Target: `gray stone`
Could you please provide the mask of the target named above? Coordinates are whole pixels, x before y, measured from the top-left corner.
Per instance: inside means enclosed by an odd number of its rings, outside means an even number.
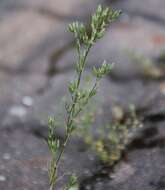
[[[47,159],[45,157],[47,150],[43,141],[30,134],[20,129],[16,128],[14,130],[10,129],[6,130],[1,129],[0,152],[1,155],[0,160],[1,169],[0,170],[0,175],[3,176],[5,180],[0,180],[0,189],[7,190],[25,189],[29,189],[29,190],[34,188],[38,189],[47,187],[47,172],[43,169],[47,167],[46,166]],[[10,160],[9,157],[9,152],[10,154]],[[36,180],[37,184],[34,183]]]
[[[49,17],[53,17],[51,16],[61,19],[72,19],[75,17],[85,17],[91,13],[91,11],[95,11],[94,10],[99,2],[100,3],[102,2],[99,0],[86,1],[78,0],[80,1],[72,0],[67,0],[69,1],[61,0],[47,0],[49,1],[40,0],[32,1],[34,0],[25,1],[27,0],[21,1],[23,0],[14,0],[16,1],[6,0],[8,1],[3,0],[2,2],[1,0],[1,6],[3,9],[7,8],[10,10],[12,10],[22,8],[26,8],[26,9],[30,8],[41,13],[43,13],[43,15],[47,15]]]
[[[13,119],[23,120],[26,118],[26,114],[30,111],[30,107],[34,105],[29,106],[25,105],[25,102],[23,101],[27,96],[32,98],[37,94],[39,90],[45,86],[46,82],[46,77],[42,75],[30,74],[32,75],[19,75],[14,77],[8,75],[4,75],[1,81],[0,82],[1,95],[0,96],[0,114],[1,124],[5,125],[13,122]]]
[[[114,5],[115,7],[119,8],[125,12],[131,15],[131,16],[135,15],[142,16],[151,20],[155,20],[156,22],[165,23],[165,11],[164,13],[165,6],[165,2],[162,0],[156,0],[158,1],[152,0],[145,0],[141,1],[131,0],[123,0],[125,1],[120,0],[115,2]]]
[[[140,138],[138,143],[131,144],[131,151],[128,151],[125,161],[119,162],[115,167],[113,171],[109,170],[109,174],[111,179],[108,179],[105,175],[102,179],[102,184],[98,183],[96,178],[91,178],[85,179],[86,183],[88,180],[88,184],[82,183],[82,190],[89,189],[94,189],[98,190],[109,189],[115,190],[120,189],[127,190],[131,189],[140,190],[142,189],[147,190],[151,190],[158,189],[163,190],[165,187],[164,175],[165,173],[165,153],[164,149],[165,143],[164,122],[157,124],[157,130],[158,128],[157,134],[153,132],[151,137],[148,132],[152,130],[150,127],[141,137],[144,144],[141,146],[135,146],[140,144]],[[96,177],[96,174],[92,175]],[[149,140],[147,144],[147,139]],[[99,176],[99,172],[98,174],[97,176]],[[84,186],[88,186],[87,188]]]
[[[114,178],[108,182],[103,183],[102,187],[98,186],[96,182],[94,189],[98,190],[109,189],[115,190],[120,189],[126,190],[130,189],[141,190],[141,189],[148,190],[153,190],[157,188],[163,190],[165,186],[164,183],[164,178],[165,168],[163,167],[165,163],[165,159],[164,158],[165,154],[164,150],[155,149],[153,150],[148,150],[134,151],[136,152],[130,154],[128,158],[129,158],[129,168],[128,165],[124,163],[116,173]]]
[[[137,110],[150,107],[152,100],[157,98],[159,94],[158,88],[156,84],[148,83],[143,84],[143,81],[137,80],[132,80],[126,83],[117,83],[114,81],[107,78],[102,81],[99,90],[98,95],[92,100],[91,104],[87,110],[92,110],[92,107],[97,110],[96,113],[96,120],[94,125],[99,127],[110,122],[112,118],[113,110],[114,106],[119,106],[124,111],[128,111],[129,105],[134,104]],[[47,89],[46,89],[44,93],[39,96],[37,94],[34,98],[34,104],[29,109],[26,120],[37,120],[45,125],[47,124],[47,119],[48,115],[56,115],[58,120],[62,121],[61,125],[64,126],[65,110],[64,108],[65,102],[69,97],[68,96],[67,83],[74,78],[74,74],[73,70],[64,74],[59,74],[52,78]],[[87,89],[92,83],[84,82],[84,85]],[[85,75],[89,77],[89,72],[86,72]]]
[[[75,61],[75,54],[73,48],[73,37],[66,32],[66,25],[73,20],[86,20],[99,2],[104,3],[99,0],[86,1],[68,0],[47,0],[26,1],[20,0],[1,0],[0,5],[0,45],[0,159],[0,190],[15,190],[48,189],[47,164],[50,157],[46,144],[43,140],[47,137],[47,115],[56,115],[63,125],[65,116],[64,103],[68,95],[67,88],[68,82],[74,78],[73,65]],[[119,21],[108,30],[105,36],[91,51],[88,61],[88,69],[83,85],[88,88],[92,81],[88,83],[91,66],[101,64],[103,59],[116,63],[111,75],[103,80],[97,97],[93,99],[87,108],[88,112],[94,105],[96,112],[96,118],[92,132],[96,133],[97,129],[110,122],[115,111],[120,112],[118,117],[122,117],[123,112],[128,111],[129,104],[135,104],[138,113],[144,121],[144,128],[139,131],[128,146],[125,157],[114,166],[114,170],[105,167],[101,164],[93,151],[85,145],[82,139],[74,136],[67,147],[60,170],[61,175],[65,171],[75,172],[79,176],[80,190],[89,189],[102,190],[106,189],[119,190],[117,189],[127,190],[131,189],[138,190],[165,190],[164,172],[165,156],[164,148],[165,140],[164,120],[165,116],[165,86],[164,81],[144,80],[144,74],[143,67],[132,58],[132,54],[139,54],[151,59],[157,58],[164,49],[165,43],[164,20],[165,22],[164,2],[151,0],[137,1],[124,0],[115,2],[114,6],[120,8],[125,12]],[[61,127],[56,134],[62,141],[64,133]],[[65,176],[58,188],[66,183],[67,178]]]
[[[156,39],[158,35],[165,35],[164,30],[164,26],[156,25],[154,22],[148,21],[139,17],[127,20],[121,19],[121,21],[115,24],[109,29],[104,38],[97,43],[92,49],[88,59],[88,66],[95,65],[100,65],[104,59],[111,63],[114,62],[116,63],[114,68],[112,74],[119,77],[134,77],[141,76],[145,72],[143,63],[140,61],[136,61],[136,57],[140,55],[144,56],[144,58],[152,60],[155,56],[156,57],[163,51],[165,43],[159,43]],[[75,58],[76,56],[75,51],[71,49],[71,50],[67,52],[58,60],[54,60],[54,66],[57,70],[62,71],[69,70],[67,69],[72,69],[75,62]]]
[[[25,189],[29,190],[34,188],[38,190],[42,188],[43,189],[48,189],[48,164],[50,157],[46,143],[44,143],[43,139],[37,136],[34,132],[34,125],[31,126],[31,130],[27,130],[31,124],[30,123],[24,124],[23,128],[21,123],[12,123],[18,127],[8,126],[8,128],[1,129],[0,142],[0,188],[4,190],[20,190]],[[71,173],[75,172],[78,176],[87,176],[91,175],[92,171],[96,169],[95,164],[95,159],[91,159],[94,155],[92,152],[86,149],[83,151],[79,150],[82,145],[81,141],[71,141],[64,155],[63,161],[60,168],[60,172],[61,174],[70,172]],[[59,183],[60,186],[64,186],[66,180],[65,176],[63,181],[62,179],[63,184]]]
[[[38,73],[45,73],[49,64],[49,60],[48,57],[53,49],[58,48],[71,40],[66,33],[66,25],[62,22],[57,21],[59,20],[54,19],[50,19],[43,17],[35,12],[28,10],[21,10],[17,12],[11,12],[11,14],[7,14],[5,18],[0,21],[0,33],[1,31],[0,43],[2,44],[0,50],[0,61],[1,59],[0,67],[3,71],[12,74],[21,74],[29,72]]]

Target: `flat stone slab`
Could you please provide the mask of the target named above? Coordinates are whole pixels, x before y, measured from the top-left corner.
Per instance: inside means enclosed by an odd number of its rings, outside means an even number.
[[[125,190],[132,188],[139,190],[143,188],[145,190],[154,190],[155,188],[164,189],[164,176],[165,170],[164,166],[165,162],[165,155],[163,139],[165,139],[164,126],[164,121],[156,124],[157,133],[150,133],[153,129],[150,124],[147,129],[142,129],[141,133],[137,139],[141,139],[145,145],[139,147],[139,143],[132,143],[125,159],[117,164],[114,169],[106,169],[102,172],[102,165],[98,166],[98,161],[94,153],[87,148],[81,148],[85,145],[81,141],[73,140],[69,145],[65,153],[61,170],[61,172],[66,171],[75,172],[79,177],[80,190],[93,189],[99,190],[108,189],[116,190],[122,187]],[[0,188],[6,190],[19,190],[24,189],[29,190],[34,188],[38,190],[42,188],[48,188],[47,165],[50,157],[45,143],[43,139],[36,135],[34,131],[35,125],[40,125],[32,122],[24,124],[17,123],[17,127],[9,126],[6,128],[1,129],[0,142],[0,151],[1,155],[0,160]]]
[[[67,0],[69,1],[61,0],[46,0],[48,1],[40,0],[35,0],[37,1],[29,0],[30,1],[22,0],[14,0],[16,1],[8,0],[7,1],[3,0],[2,2],[1,0],[1,6],[3,9],[7,9],[12,10],[22,8],[31,8],[44,14],[51,17],[55,17],[60,19],[69,20],[74,18],[75,17],[83,18],[87,18],[91,12],[92,11],[94,11],[98,4],[103,2],[99,0],[84,1],[80,0],[79,1],[75,0]]]
[[[113,113],[113,109],[116,105],[120,107],[127,112],[130,104],[134,104],[137,110],[145,110],[154,104],[156,108],[156,98],[160,96],[161,93],[159,88],[156,83],[144,83],[143,80],[132,80],[126,83],[119,83],[107,78],[102,81],[100,86],[98,95],[91,101],[91,104],[87,110],[91,112],[94,110],[98,110],[98,117],[96,117],[96,123],[93,125],[100,126],[106,123],[106,124],[110,122],[112,118]],[[67,85],[69,81],[73,79],[75,73],[71,71],[64,74],[59,74],[52,78],[48,86],[42,94],[33,97],[34,102],[32,106],[28,110],[25,120],[37,120],[45,125],[47,124],[47,119],[48,115],[57,115],[57,120],[63,121],[63,117],[65,117],[65,111],[64,109],[65,101],[69,98],[68,95]],[[93,82],[87,82],[83,81],[84,85],[87,89]],[[90,72],[86,72],[85,76],[89,77]],[[163,103],[165,99],[162,99]],[[11,116],[9,114],[7,118]]]
[[[137,151],[129,155],[129,162],[127,163],[123,163],[123,165],[121,165],[119,170],[114,175],[112,180],[108,180],[111,182],[104,182],[96,183],[93,188],[94,189],[98,190],[109,189],[115,190],[120,189],[127,190],[131,189],[140,190],[142,189],[147,190],[153,190],[157,188],[158,189],[163,190],[165,187],[164,176],[165,170],[164,166],[165,162],[165,154],[164,150],[155,149],[153,150],[147,150]]]
[[[157,189],[162,190],[165,188],[165,183],[164,179],[165,175],[165,148],[164,150],[165,142],[165,137],[164,122],[157,124],[157,132],[151,133],[153,129],[149,127],[141,137],[136,143],[132,144],[132,149],[127,155],[124,161],[119,162],[115,167],[112,173],[112,171],[103,177],[102,172],[92,175],[96,177],[87,178],[82,182],[82,186],[81,190],[92,189],[98,190],[109,189],[115,190],[122,189],[127,190],[131,189],[140,190],[142,189],[147,190],[153,190]],[[138,146],[138,145],[143,142],[143,146]],[[141,138],[141,143],[140,141]]]
[[[48,183],[47,180],[46,162],[44,156],[48,153],[44,143],[42,141],[31,134],[17,128],[13,129],[1,130],[0,151],[1,156],[0,159],[0,179],[1,177],[0,184],[0,188],[4,190],[14,190],[18,189],[19,190],[24,189],[29,190],[35,188],[37,189],[46,188]]]
[[[164,13],[165,6],[165,2],[161,0],[156,0],[158,1],[152,0],[145,0],[141,1],[131,0],[119,0],[114,3],[115,7],[119,8],[125,12],[133,16],[133,15],[137,15],[145,17],[151,19],[149,20],[154,20],[158,22],[163,23],[165,22],[165,11]]]
[[[19,190],[26,189],[24,190],[38,189],[48,189],[48,164],[50,159],[50,155],[44,139],[37,136],[35,132],[34,133],[35,123],[29,123],[24,124],[20,123],[13,124],[18,126],[17,127],[11,126],[1,129],[0,142],[0,188],[4,190]],[[86,176],[91,175],[92,171],[95,170],[95,158],[92,152],[86,149],[81,150],[82,142],[76,141],[76,144],[73,140],[68,147],[64,155],[60,171],[62,175],[69,172],[71,173],[75,173],[79,176]],[[64,187],[64,185],[66,182],[66,176],[59,185]]]
[[[73,39],[66,29],[69,22],[73,20],[86,20],[95,9],[98,3],[104,3],[99,0],[86,1],[78,0],[47,0],[26,1],[20,0],[1,0],[0,5],[0,45],[0,137],[0,190],[15,190],[48,189],[47,164],[50,157],[44,140],[47,136],[47,115],[56,115],[63,125],[65,113],[64,104],[68,96],[67,83],[74,78],[73,65],[75,61],[75,51],[73,47]],[[101,65],[103,59],[116,63],[111,75],[102,81],[98,95],[86,109],[90,112],[93,105],[96,110],[93,134],[104,125],[111,123],[115,107],[121,108],[121,112],[127,113],[130,104],[134,104],[140,117],[144,120],[144,128],[139,131],[129,145],[124,158],[117,163],[113,169],[103,166],[94,152],[90,150],[80,138],[74,136],[66,150],[60,172],[67,171],[76,172],[79,178],[80,190],[102,190],[106,189],[119,190],[165,190],[165,184],[165,145],[165,132],[164,128],[165,112],[165,90],[164,75],[160,80],[144,79],[144,66],[135,60],[136,55],[141,55],[155,62],[165,48],[165,29],[164,25],[165,19],[165,3],[160,0],[146,0],[142,1],[130,0],[121,0],[114,2],[114,7],[122,9],[124,13],[120,20],[109,29],[104,37],[92,50],[88,60],[88,68],[83,83],[85,87],[89,88],[91,67]],[[56,135],[63,140],[63,130],[60,128]],[[66,184],[66,178],[60,182],[60,186]]]
[[[44,75],[35,74],[12,76],[14,75],[9,75],[2,73],[1,72],[0,88],[1,92],[0,97],[0,116],[1,124],[6,125],[18,118],[19,120],[24,121],[25,118],[31,107],[33,106],[34,102],[34,96],[36,96],[43,87],[45,87],[47,79]]]
[[[46,72],[49,63],[49,59],[47,58],[53,49],[57,47],[58,43],[58,48],[70,40],[67,34],[65,36],[66,30],[66,25],[62,22],[57,21],[59,20],[53,19],[49,19],[41,15],[36,12],[29,10],[24,10],[14,11],[5,15],[5,17],[1,19],[0,24],[0,31],[1,35],[0,40],[1,45],[0,52],[0,67],[4,72],[16,74],[21,73],[25,73],[29,71],[34,72],[42,72],[42,73]]]
[[[92,48],[88,61],[88,66],[95,65],[100,65],[104,59],[111,63],[114,62],[116,63],[114,68],[112,72],[113,73],[120,77],[136,77],[142,75],[144,68],[143,61],[136,62],[136,56],[144,56],[144,59],[152,59],[159,56],[160,53],[163,52],[165,45],[162,41],[158,40],[159,37],[165,35],[165,30],[164,26],[158,25],[153,22],[143,19],[137,16],[136,18],[125,20],[124,19],[110,27],[109,31],[106,33],[105,37]],[[57,70],[58,71],[63,71],[68,70],[73,68],[76,56],[75,51],[71,49],[70,51],[66,51],[63,55],[61,55],[60,59],[52,61],[52,63]]]

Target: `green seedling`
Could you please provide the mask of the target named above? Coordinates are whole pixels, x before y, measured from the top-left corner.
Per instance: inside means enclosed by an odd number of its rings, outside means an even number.
[[[143,75],[148,78],[158,79],[164,76],[165,72],[165,71],[164,67],[159,66],[157,63],[157,62],[150,58],[141,54],[129,51],[127,51],[127,53],[131,59],[133,61],[138,64],[138,66],[142,71]],[[159,61],[161,62],[163,59],[163,54],[162,54]]]
[[[88,123],[87,128],[82,128],[82,134],[81,132],[82,137],[87,144],[95,151],[99,159],[105,164],[109,166],[113,166],[115,162],[119,161],[121,157],[123,152],[126,148],[132,137],[133,132],[143,125],[142,124],[138,118],[136,114],[135,108],[134,106],[130,106],[129,116],[127,116],[126,120],[123,121],[117,120],[114,121],[101,128],[100,128],[98,137],[93,136],[91,132],[92,122],[92,117],[93,119],[92,113],[86,114],[86,115],[83,120],[84,123]]]
[[[82,77],[84,73],[86,67],[88,54],[89,54],[90,50],[95,43],[104,36],[106,29],[110,23],[116,20],[120,15],[122,11],[116,11],[108,7],[104,8],[99,5],[97,9],[95,14],[92,16],[90,25],[91,31],[89,35],[87,28],[83,23],[75,22],[69,25],[68,29],[74,36],[76,43],[76,49],[78,58],[75,64],[75,69],[76,75],[75,80],[71,81],[68,86],[68,90],[70,94],[70,100],[65,104],[66,114],[65,131],[65,135],[62,143],[56,136],[55,138],[56,121],[54,117],[50,117],[48,123],[48,138],[47,142],[51,155],[51,159],[49,169],[49,178],[50,190],[57,189],[57,183],[60,177],[59,174],[59,169],[64,152],[67,145],[74,131],[78,129],[78,127],[76,124],[76,120],[77,118],[86,106],[92,97],[96,95],[99,85],[101,79],[111,71],[113,64],[107,64],[104,60],[104,62],[99,68],[93,67],[91,74],[95,81],[91,88],[87,89],[81,85]],[[73,180],[73,177],[71,177],[71,183],[69,180],[68,186],[63,189],[69,190],[74,189],[74,187],[77,180]]]

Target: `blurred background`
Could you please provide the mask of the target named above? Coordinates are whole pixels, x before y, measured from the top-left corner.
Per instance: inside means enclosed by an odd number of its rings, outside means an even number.
[[[128,153],[128,162],[120,162],[114,174],[113,180],[107,180],[109,176],[98,172],[93,154],[87,149],[82,148],[83,144],[75,139],[66,153],[64,169],[75,170],[81,178],[80,189],[95,189],[99,190],[106,189],[117,189],[128,190],[132,188],[136,190],[165,190],[165,153],[164,149],[165,139],[165,131],[164,127],[165,121],[165,0],[64,0],[0,0],[0,190],[17,190],[48,189],[47,170],[47,162],[49,155],[44,139],[47,133],[47,115],[63,113],[62,107],[68,81],[73,78],[75,58],[74,39],[67,29],[69,23],[76,20],[88,23],[90,16],[95,10],[98,4],[109,6],[124,11],[120,19],[109,27],[104,38],[97,43],[92,49],[88,59],[88,72],[93,65],[100,65],[105,58],[109,63],[115,62],[115,67],[109,76],[102,81],[101,89],[96,100],[101,110],[94,125],[99,127],[108,122],[113,118],[122,119],[127,111],[130,104],[134,104],[137,112],[144,122],[144,130],[132,151]],[[59,137],[63,137],[62,130],[59,130]],[[101,182],[95,177],[97,172]]]

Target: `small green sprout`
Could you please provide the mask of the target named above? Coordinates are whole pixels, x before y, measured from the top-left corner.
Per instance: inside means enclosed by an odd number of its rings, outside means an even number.
[[[92,122],[89,118],[91,115],[91,113],[86,114],[85,121],[82,121],[88,123],[88,127],[82,129],[81,134],[86,143],[95,151],[99,159],[105,164],[109,166],[111,166],[121,158],[123,152],[126,148],[131,139],[131,135],[133,131],[138,129],[138,128],[142,127],[142,124],[138,118],[136,114],[135,107],[132,105],[130,105],[129,110],[130,110],[128,115],[125,121],[116,121],[116,120],[106,125],[102,128],[100,128],[99,134],[101,134],[97,138],[92,135],[91,132]]]
[[[106,61],[104,61],[101,67],[97,69],[96,67],[93,67],[93,74],[97,79],[101,79],[104,75],[108,74],[112,69],[114,64],[107,64]]]
[[[165,69],[164,69],[165,67],[159,63],[148,57],[138,53],[130,51],[127,51],[128,56],[132,59],[132,61],[136,62],[138,65],[139,69],[141,69],[142,73],[146,78],[157,79],[161,79],[165,74]],[[158,61],[160,61],[161,63],[163,56],[162,58],[160,57]]]
[[[82,76],[86,66],[87,61],[87,57],[91,48],[94,44],[96,42],[101,38],[102,38],[109,24],[115,20],[121,15],[121,11],[115,11],[110,8],[103,8],[100,4],[97,9],[95,14],[92,16],[90,25],[92,33],[88,34],[88,29],[83,23],[75,22],[69,25],[68,30],[74,35],[76,44],[76,48],[78,57],[78,59],[75,65],[76,76],[75,80],[69,83],[68,88],[70,95],[70,101],[65,104],[65,106],[67,117],[65,125],[65,134],[63,142],[60,142],[58,138],[55,137],[56,122],[54,118],[50,117],[48,123],[48,138],[47,142],[51,155],[51,160],[49,170],[49,174],[50,190],[52,190],[56,187],[59,176],[59,166],[65,149],[74,131],[77,129],[76,120],[79,115],[84,109],[92,97],[96,95],[99,85],[100,80],[111,71],[112,65],[104,62],[100,68],[93,68],[93,74],[95,78],[95,81],[93,85],[90,89],[86,89],[81,87]],[[69,182],[68,187],[65,189],[68,190],[75,189],[74,185],[76,181],[75,178],[72,177]]]
[[[78,183],[76,175],[74,175],[74,174],[70,176],[68,184],[64,189],[65,190],[78,190]]]

